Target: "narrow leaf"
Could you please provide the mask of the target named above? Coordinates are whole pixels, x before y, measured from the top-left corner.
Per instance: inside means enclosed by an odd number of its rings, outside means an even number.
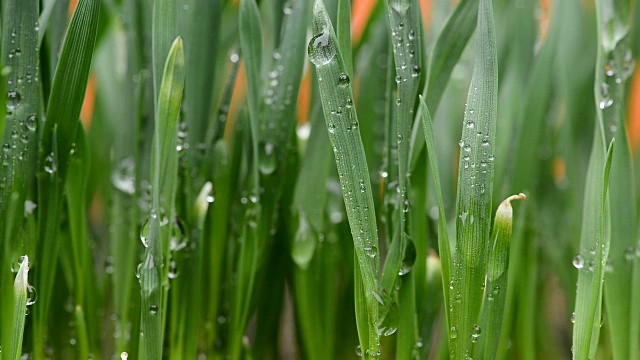
[[[348,218],[354,243],[356,257],[362,280],[356,277],[356,282],[362,281],[365,309],[362,301],[356,303],[356,317],[368,319],[368,331],[366,335],[360,332],[363,357],[368,358],[377,354],[379,350],[378,331],[378,303],[383,302],[378,285],[378,275],[379,261],[377,227],[369,174],[362,141],[359,133],[357,116],[353,103],[352,89],[332,25],[322,0],[316,0],[313,9],[313,36],[308,47],[309,57],[316,67],[321,98],[330,140],[334,151]]]

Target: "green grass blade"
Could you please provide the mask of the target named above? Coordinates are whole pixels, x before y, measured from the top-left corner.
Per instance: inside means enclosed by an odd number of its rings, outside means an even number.
[[[158,359],[162,357],[163,332],[163,319],[166,311],[163,298],[165,278],[169,268],[162,266],[168,255],[169,238],[171,234],[171,226],[167,217],[173,218],[177,176],[177,121],[184,89],[185,69],[182,39],[178,37],[174,41],[167,58],[159,94],[153,145],[152,182],[153,189],[151,213],[147,225],[143,228],[141,236],[146,235],[146,249],[140,272],[140,278],[142,301],[142,332],[144,336],[144,356],[148,359]]]
[[[327,132],[321,118],[317,117],[314,121],[304,157],[294,191],[294,196],[292,202],[292,212],[298,219],[298,225],[294,230],[293,243],[291,247],[291,256],[296,265],[303,270],[307,268],[313,256],[318,240],[318,235],[325,233],[325,209],[327,192],[323,191],[310,191],[310,189],[324,189],[328,180],[330,167],[330,145]]]
[[[185,43],[185,57],[187,72],[186,76],[184,105],[185,119],[188,131],[185,141],[190,146],[183,149],[190,158],[191,166],[200,165],[199,161],[195,161],[196,156],[200,153],[208,127],[211,109],[214,78],[214,71],[216,67],[221,21],[222,0],[185,0],[182,5],[181,18],[182,33]],[[201,17],[206,13],[206,18]],[[198,191],[198,188],[191,191]],[[202,185],[198,183],[196,187]]]
[[[97,289],[91,254],[91,250],[88,245],[86,224],[87,186],[90,167],[90,156],[86,134],[81,124],[76,133],[75,145],[69,161],[69,170],[65,185],[65,190],[70,231],[74,280],[73,285],[75,305],[81,309],[86,309],[90,312],[86,318],[83,311],[81,315],[84,326],[78,328],[79,349],[86,350],[87,356],[90,347],[97,344],[97,331],[91,333],[91,344],[89,344],[88,324],[92,330],[99,328],[94,299],[93,295]],[[93,348],[96,354],[99,349]]]
[[[32,71],[37,68],[39,53],[37,46],[37,32],[35,28],[39,10],[39,1],[8,0],[0,4],[2,16],[1,31],[0,89],[1,106],[0,113],[0,210],[1,217],[0,222],[0,293],[10,295],[13,276],[9,271],[10,265],[17,257],[19,253],[28,253],[24,239],[18,235],[22,232],[24,221],[24,203],[34,181],[33,175],[36,159],[37,139],[36,130],[38,123],[37,117],[39,101],[38,92],[38,75]],[[13,297],[7,296],[0,298],[0,314],[4,315],[0,327],[5,348],[10,329],[6,326],[12,326]],[[35,26],[27,26],[22,24],[32,24]]]
[[[495,132],[497,112],[498,70],[497,64],[496,41],[492,5],[491,0],[482,0],[479,5],[478,20],[478,39],[473,71],[464,118],[462,134],[458,178],[458,188],[456,206],[456,254],[453,283],[453,309],[450,335],[450,351],[453,359],[464,358],[472,349],[472,334],[478,323],[478,318],[483,297],[483,285],[485,281],[486,261],[486,247],[490,236],[492,205],[493,179],[493,155],[495,144]]]
[[[38,95],[38,74],[33,71],[38,68],[39,53],[35,25],[38,21],[39,1],[12,1],[3,1],[0,6],[4,17],[2,33],[2,78],[2,118],[0,126],[0,149],[0,174],[0,214],[8,214],[12,197],[17,194],[15,212],[22,214],[26,197],[34,181],[33,173],[36,160],[37,138],[36,134],[38,107],[40,99]],[[0,239],[12,239],[8,244],[1,244],[3,253],[0,259],[0,264],[13,258],[26,250],[18,235],[22,228],[23,216],[8,217],[4,215],[0,221]],[[8,271],[8,267],[3,266],[0,272]]]
[[[79,358],[90,358],[90,348],[88,336],[87,324],[84,312],[81,306],[77,305],[74,309],[74,319],[76,324],[77,334],[78,338],[76,343],[78,347],[76,354]]]
[[[231,359],[240,359],[244,347],[242,340],[243,339],[251,308],[252,298],[258,265],[259,243],[258,227],[261,209],[260,203],[252,203],[243,209],[244,215],[241,233],[241,241],[236,269],[236,281],[234,285],[234,297],[231,315],[229,355]]]
[[[287,3],[287,9],[284,13],[279,46],[273,54],[273,61],[269,67],[268,82],[265,87],[264,106],[261,113],[260,124],[259,164],[261,173],[267,175],[274,173],[279,165],[286,162],[287,147],[289,143],[296,124],[294,113],[305,59],[304,55],[308,18],[309,1],[297,1]],[[266,206],[264,211],[268,211]]]
[[[39,29],[38,34],[38,44],[41,45],[45,34],[52,14],[56,4],[58,0],[47,0],[43,1],[43,5],[42,10],[39,17],[38,24]]]
[[[452,280],[452,266],[451,252],[447,227],[446,215],[444,208],[440,180],[439,169],[433,133],[431,116],[423,97],[420,97],[420,114],[425,137],[429,162],[431,168],[438,205],[438,247],[441,265],[442,281],[442,285],[444,297],[444,302],[445,316],[448,329],[451,322],[451,315],[450,308],[451,304],[450,289],[449,285]]]
[[[215,200],[209,207],[206,221],[208,240],[208,262],[209,270],[205,272],[209,286],[206,299],[207,320],[211,325],[211,330],[207,335],[207,342],[212,344],[217,334],[219,309],[222,299],[222,286],[224,271],[224,265],[228,235],[229,206],[231,194],[232,183],[229,154],[223,141],[218,141],[213,148],[214,169],[212,179]]]
[[[152,41],[152,62],[154,101],[155,108],[158,109],[158,99],[159,99],[165,66],[165,62],[172,46],[172,44],[178,34],[178,9],[177,0],[153,0]]]
[[[236,266],[236,275],[237,279],[234,285],[233,302],[231,313],[229,356],[233,359],[240,359],[243,350],[242,339],[244,335],[250,311],[257,269],[259,240],[258,227],[260,217],[259,192],[260,183],[259,172],[259,154],[258,150],[261,94],[261,69],[263,45],[262,40],[262,28],[259,8],[254,0],[241,0],[239,15],[240,37],[240,44],[245,60],[248,88],[249,118],[251,161],[248,171],[249,180],[243,186],[251,192],[251,197],[256,201],[251,201],[249,205],[242,208],[243,215],[241,235],[242,239]]]
[[[523,193],[511,196],[502,202],[499,206],[495,216],[493,229],[488,251],[486,284],[480,323],[481,333],[477,333],[475,339],[482,336],[477,348],[474,348],[475,356],[482,359],[496,359],[503,318],[504,308],[506,299],[510,249],[513,217],[513,210],[510,201],[527,199]]]
[[[476,27],[478,11],[478,2],[470,0],[461,0],[448,18],[437,38],[429,57],[427,79],[423,94],[425,101],[431,112],[435,115],[450,78],[452,72]],[[420,122],[416,122],[413,129],[410,162],[410,169],[415,168],[420,153],[424,147],[423,133],[419,130]]]
[[[11,329],[5,335],[3,332],[3,344],[6,352],[2,358],[10,360],[17,360],[21,358],[22,352],[22,347],[27,308],[36,299],[31,299],[32,293],[31,285],[28,284],[29,261],[27,256],[21,257],[21,263],[15,278],[13,290],[13,318],[11,324]]]
[[[100,10],[100,0],[81,0],[77,6],[65,37],[53,82],[47,110],[47,117],[42,133],[39,157],[38,182],[39,240],[37,259],[39,266],[36,276],[36,283],[41,292],[39,308],[34,309],[35,353],[36,360],[43,358],[44,341],[58,253],[59,246],[58,231],[63,187],[68,166],[68,162],[79,123],[79,118],[89,74],[96,37]]]
[[[336,31],[338,40],[338,44],[343,56],[348,76],[352,77],[354,76],[353,67],[353,54],[351,32],[352,32],[351,25],[351,0],[338,0],[338,10]]]
[[[608,254],[610,241],[610,211],[608,198],[609,186],[609,178],[614,145],[612,141],[606,154],[604,152],[604,134],[601,121],[597,121],[596,126],[585,191],[584,209],[580,247],[580,252],[574,260],[574,266],[579,269],[575,312],[572,317],[574,322],[573,335],[573,359],[594,359],[598,344],[601,324],[604,271]]]
[[[316,67],[321,98],[330,140],[333,146],[348,218],[354,243],[357,265],[361,273],[362,289],[360,293],[365,299],[357,302],[356,316],[368,320],[367,343],[361,339],[364,358],[375,357],[379,350],[378,319],[378,301],[381,297],[378,285],[378,273],[379,263],[377,226],[368,168],[358,128],[357,114],[353,105],[353,96],[351,86],[332,25],[322,0],[318,0],[314,2],[313,15],[313,36],[308,46],[309,56]],[[362,307],[364,301],[366,308]]]
[[[615,136],[617,140],[613,155],[615,160],[611,165],[611,186],[609,192],[611,208],[611,246],[607,260],[609,268],[613,270],[613,274],[607,274],[607,283],[604,289],[604,303],[611,339],[614,359],[634,359],[639,357],[638,351],[640,331],[640,263],[633,260],[636,250],[637,214],[634,178],[634,170],[627,133],[626,111],[628,94],[627,85],[634,69],[629,32],[631,21],[630,1],[598,1],[598,20],[600,24],[601,50],[596,67],[596,79],[600,84],[597,110],[605,126],[605,138],[608,142]],[[610,21],[608,14],[613,14],[614,21]]]
[[[291,256],[296,266],[294,270],[295,284],[296,309],[301,325],[299,329],[307,358],[314,360],[329,358],[333,356],[332,347],[328,346],[326,342],[319,342],[315,340],[326,335],[328,329],[324,329],[322,315],[318,310],[325,307],[326,296],[322,296],[317,281],[324,278],[323,260],[316,257],[324,255],[321,251],[320,237],[326,237],[327,230],[325,225],[327,195],[327,191],[310,191],[310,189],[325,189],[329,177],[331,161],[330,143],[322,116],[313,116],[311,126],[311,132],[305,152],[296,184],[291,207],[294,219],[290,237],[294,240],[291,246]],[[318,106],[313,113],[320,115]]]
[[[262,41],[262,28],[259,10],[255,0],[241,0],[239,15],[240,39],[240,43],[242,51],[244,55],[248,86],[248,93],[249,113],[252,143],[251,147],[253,159],[258,159],[258,141],[259,135],[258,128],[260,112],[260,106],[262,50],[263,46]],[[256,166],[252,176],[254,183],[254,191],[258,186],[258,167]]]
[[[414,115],[415,104],[418,93],[422,68],[421,15],[418,0],[390,0],[387,5],[395,65],[395,78],[397,87],[395,132],[388,134],[397,142],[398,186],[399,194],[396,198],[395,210],[398,221],[395,232],[399,235],[393,239],[392,250],[388,254],[384,265],[382,287],[391,294],[400,275],[406,275],[398,298],[406,303],[399,303],[402,318],[399,324],[389,324],[390,327],[398,327],[397,350],[395,355],[399,358],[410,358],[413,347],[417,340],[415,318],[415,277],[409,272],[413,264],[402,263],[407,251],[413,252],[411,256],[415,261],[415,247],[410,243],[408,234],[410,230],[408,223],[410,207],[408,176],[409,141]],[[385,335],[391,333],[387,328]]]
[[[224,131],[227,123],[229,108],[232,100],[234,88],[240,63],[240,57],[235,53],[231,58],[232,64],[231,69],[223,90],[222,95],[216,116],[218,124],[210,126],[207,132],[207,139],[206,144],[208,144],[207,151],[211,151],[213,149],[213,145],[224,136]],[[207,166],[208,162],[205,162],[205,166]],[[204,157],[210,157],[210,154]]]
[[[395,209],[398,218],[399,250],[393,258],[391,251],[385,262],[382,286],[391,293],[400,270],[403,255],[408,241],[408,233],[407,216],[410,209],[409,187],[407,177],[408,169],[409,141],[414,115],[414,106],[418,94],[420,75],[422,70],[421,41],[421,29],[420,8],[417,0],[391,0],[388,5],[389,13],[389,19],[392,35],[392,45],[395,62],[395,78],[397,87],[395,132],[393,138],[397,142],[398,152],[398,183],[399,195],[396,199]],[[388,272],[394,276],[387,276]]]

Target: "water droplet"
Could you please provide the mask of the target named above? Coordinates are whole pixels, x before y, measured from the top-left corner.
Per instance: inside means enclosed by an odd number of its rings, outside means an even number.
[[[169,279],[174,279],[178,277],[180,273],[179,273],[176,262],[174,261],[170,261],[169,264],[169,269],[167,275]]]
[[[346,101],[345,106],[348,110],[349,109],[352,107],[352,101],[349,97]]]
[[[27,128],[27,129],[31,131],[35,131],[37,128],[37,118],[35,115],[31,115],[26,118],[25,125]]]
[[[490,143],[488,139],[483,139],[481,143],[482,146],[486,147],[490,145]]]
[[[356,350],[355,349],[356,354],[358,357],[362,357],[362,353],[361,346],[359,345],[357,345]]]
[[[632,246],[630,246],[625,249],[625,251],[624,256],[627,261],[631,261],[635,259],[635,254],[636,252],[634,247]]]
[[[408,212],[409,212],[411,207],[411,203],[410,203],[409,199],[405,199],[403,202],[403,212],[407,213]]]
[[[31,285],[27,285],[27,298],[26,305],[29,306],[30,306],[36,303],[37,299],[37,293],[35,287],[34,287]]]
[[[398,74],[395,78],[396,83],[398,83],[402,82],[402,77],[399,75]]]
[[[24,207],[24,213],[25,217],[26,217],[32,214],[35,209],[37,208],[37,204],[29,200],[25,200]]]
[[[468,212],[465,212],[463,213],[459,216],[461,220],[463,225],[464,225],[468,216]]]
[[[461,139],[458,143],[459,146],[462,147],[464,146],[464,141],[462,140]]]
[[[411,40],[415,39],[415,32],[416,31],[412,30],[408,33],[408,37],[410,41]]]
[[[614,68],[615,66],[614,62],[615,61],[611,60],[605,65],[605,72],[606,76],[610,77],[614,76],[615,72]]]
[[[609,107],[613,104],[613,100],[610,97],[609,89],[609,85],[606,83],[602,83],[600,86],[600,96],[599,105],[600,109],[604,109]]]
[[[112,183],[116,189],[128,194],[134,194],[135,190],[135,163],[133,158],[129,157],[122,160],[116,165],[112,173],[111,178]]]
[[[330,33],[326,28],[321,34],[318,34],[312,37],[308,45],[308,54],[310,59],[314,65],[318,66],[322,66],[327,64],[335,57],[336,51],[336,46],[333,39],[331,38]]]
[[[334,123],[329,123],[328,126],[328,131],[333,134],[334,133],[335,133],[337,127],[336,126]]]
[[[456,339],[457,337],[457,330],[455,326],[452,326],[450,332],[450,336],[452,339]]]
[[[576,314],[574,311],[571,315],[571,323],[575,323],[576,319]]]
[[[471,148],[472,147],[468,144],[465,144],[463,148],[465,152],[470,152]]]
[[[364,248],[365,254],[371,258],[375,258],[377,256],[378,252],[378,248],[375,246],[368,246]]]
[[[350,84],[350,80],[348,75],[344,73],[342,73],[339,75],[338,82],[339,86],[344,87],[346,87]]]
[[[21,102],[21,96],[19,92],[15,91],[9,91],[7,95],[7,107],[10,109],[15,109],[19,107]]]
[[[149,224],[150,220],[149,218],[143,225],[141,228],[140,233],[140,239],[145,248],[148,247]]]
[[[584,266],[584,260],[581,255],[580,256],[579,254],[575,256],[572,262],[574,267],[577,269],[582,269]]]
[[[45,159],[44,169],[47,173],[52,174],[56,172],[57,168],[57,163],[55,157],[53,153],[50,153]]]
[[[380,315],[378,326],[378,335],[389,336],[396,333],[399,319],[399,309],[397,304],[394,300],[384,289],[378,292],[372,292],[378,303],[378,312]]]
[[[481,329],[479,325],[474,325],[474,327],[472,333],[472,342],[476,343],[481,334]]]
[[[286,15],[291,15],[293,11],[292,12],[292,8],[290,2],[287,1],[284,5],[283,12]]]
[[[158,306],[156,305],[150,305],[149,310],[151,314],[157,314],[158,310]]]
[[[412,73],[411,71],[412,77],[418,77],[420,74],[421,70],[420,66],[416,65],[415,64],[412,68]]]
[[[466,123],[467,128],[471,129],[475,127],[475,123],[473,121],[469,120]]]
[[[268,175],[274,172],[277,164],[277,158],[274,144],[271,142],[265,142],[260,146],[259,167],[260,171],[264,174]]]

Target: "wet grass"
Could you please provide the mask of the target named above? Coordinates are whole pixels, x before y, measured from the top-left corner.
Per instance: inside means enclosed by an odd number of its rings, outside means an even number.
[[[3,0],[1,14],[0,135],[0,359],[164,359],[437,359],[639,358],[640,329],[640,245],[637,241],[637,111],[633,96],[640,93],[635,65],[640,46],[639,9],[629,1],[555,1],[459,0],[316,0],[312,1],[204,0]]]

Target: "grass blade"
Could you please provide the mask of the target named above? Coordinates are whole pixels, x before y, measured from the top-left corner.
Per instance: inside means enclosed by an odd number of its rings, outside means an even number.
[[[242,186],[250,191],[253,200],[249,205],[242,208],[243,215],[241,235],[242,241],[240,246],[236,269],[237,280],[234,285],[233,304],[231,314],[229,356],[233,359],[240,359],[242,352],[242,340],[248,320],[251,306],[251,302],[257,270],[259,238],[257,228],[260,223],[259,189],[260,185],[258,144],[260,135],[259,131],[261,91],[262,34],[262,27],[259,9],[255,0],[242,0],[240,4],[239,18],[240,34],[240,46],[245,59],[245,66],[247,75],[248,91],[251,161],[248,171],[248,180]]]
[[[97,0],[81,0],[78,4],[70,23],[62,48],[54,78],[47,110],[48,115],[43,129],[40,146],[38,175],[39,249],[37,258],[39,269],[36,275],[36,282],[41,293],[41,303],[34,312],[35,322],[34,326],[36,359],[42,359],[49,307],[51,299],[59,245],[58,232],[62,200],[61,195],[68,167],[68,162],[79,123],[78,121],[87,84],[96,37],[101,3]]]
[[[99,334],[90,334],[93,343],[89,344],[90,335],[81,331],[87,331],[87,321],[92,329],[98,329],[98,319],[96,315],[95,299],[92,295],[95,291],[96,280],[91,259],[91,251],[88,246],[87,233],[85,221],[87,198],[87,185],[90,167],[89,150],[86,134],[81,124],[76,134],[75,146],[70,158],[68,174],[65,185],[65,190],[70,231],[74,280],[73,284],[75,307],[79,308],[81,313],[76,315],[82,317],[83,326],[78,328],[79,349],[86,350],[86,354],[79,352],[78,356],[88,355],[90,346],[96,354],[99,349],[91,347],[98,344],[93,338]],[[90,312],[86,318],[82,309],[86,309]]]
[[[3,95],[6,100],[6,116],[3,116],[4,128],[0,158],[3,175],[0,181],[0,213],[7,213],[10,198],[13,192],[19,193],[18,206],[18,213],[22,211],[27,191],[33,182],[32,172],[35,161],[37,117],[37,108],[39,103],[38,92],[38,74],[34,74],[32,69],[36,69],[39,55],[35,25],[38,20],[39,5],[37,1],[10,0],[2,3],[4,19],[3,26],[2,65],[8,67],[2,71],[6,81],[7,96]],[[5,218],[0,223],[0,233],[4,238],[6,229],[12,227],[17,230],[19,224],[4,224]],[[16,221],[20,221],[20,217],[16,217]],[[28,26],[22,24],[34,24]]]
[[[511,206],[511,200],[526,200],[526,196],[521,193],[509,197],[500,204],[496,212],[490,245],[488,250],[487,269],[487,276],[485,288],[485,297],[480,318],[480,327],[483,339],[475,349],[475,356],[482,359],[496,359],[506,299],[510,248],[512,228],[513,210]]]
[[[579,270],[574,318],[573,339],[573,359],[593,359],[597,349],[601,323],[604,270],[609,249],[610,237],[610,211],[608,198],[609,186],[609,179],[614,141],[612,141],[606,154],[604,152],[604,134],[601,121],[597,122],[595,130],[592,155],[590,159],[585,192],[584,209],[580,247],[580,252],[574,260],[574,266]]]
[[[163,293],[168,266],[162,266],[168,255],[169,238],[171,234],[171,226],[167,217],[174,218],[174,205],[177,176],[177,120],[183,96],[185,74],[182,38],[178,37],[174,41],[167,58],[159,94],[154,135],[152,166],[153,182],[152,208],[148,222],[143,228],[141,237],[146,237],[144,260],[140,272],[140,279],[142,302],[142,327],[144,356],[148,359],[158,359],[162,357],[163,332],[163,321],[166,311]]]
[[[398,244],[392,244],[392,248],[398,249],[398,251],[389,251],[384,267],[382,278],[382,285],[387,292],[392,293],[399,274],[406,275],[414,264],[403,263],[403,259],[408,251],[412,253],[411,257],[415,260],[415,246],[410,242],[408,234],[410,230],[408,223],[410,207],[410,200],[408,178],[409,141],[414,115],[415,103],[419,88],[420,76],[422,69],[422,55],[420,6],[417,0],[390,0],[388,4],[388,14],[392,37],[392,46],[395,63],[395,78],[397,85],[395,136],[397,142],[398,184],[399,195],[396,199],[395,208],[398,220],[396,233],[400,235],[392,240]],[[404,280],[398,298],[406,303],[400,303],[402,320],[394,326],[399,326],[397,351],[395,356],[406,359],[410,358],[413,347],[417,340],[415,318],[415,280],[413,274],[408,274]]]
[[[305,351],[306,357],[312,360],[332,358],[334,349],[325,342],[319,342],[314,339],[325,336],[330,333],[323,326],[325,322],[321,313],[317,310],[325,307],[327,296],[323,296],[319,288],[317,281],[327,275],[323,270],[323,259],[316,259],[326,254],[320,251],[322,246],[320,236],[325,237],[327,232],[325,221],[325,214],[327,198],[327,191],[309,191],[309,189],[325,189],[328,180],[331,163],[330,143],[322,116],[313,116],[311,126],[311,132],[294,191],[294,197],[292,201],[292,211],[294,218],[291,234],[293,241],[291,248],[291,256],[296,266],[294,270],[295,282],[296,309],[300,323],[300,332]],[[320,115],[319,108],[313,113]]]
[[[270,66],[269,81],[265,88],[264,106],[261,113],[259,134],[260,136],[259,157],[260,172],[265,175],[273,174],[279,165],[286,163],[287,148],[295,127],[295,121],[294,112],[298,95],[304,62],[304,52],[308,19],[308,1],[297,1],[287,3],[281,30],[282,34],[278,48],[273,54],[273,62]],[[265,211],[269,211],[265,206]]]
[[[240,6],[239,18],[240,32],[240,41],[241,47],[245,60],[245,66],[247,74],[249,112],[252,143],[252,155],[254,159],[258,159],[258,141],[259,135],[258,131],[260,103],[262,50],[262,28],[259,10],[255,0],[242,0]],[[254,190],[258,187],[257,183],[258,179],[257,166],[252,176],[254,182]]]
[[[9,270],[19,253],[27,253],[24,238],[18,235],[23,232],[24,218],[24,205],[27,195],[31,191],[34,180],[33,175],[37,152],[37,140],[36,129],[38,125],[37,115],[39,102],[38,91],[38,75],[33,73],[33,69],[37,69],[37,62],[39,55],[35,25],[39,11],[39,1],[8,0],[0,4],[2,19],[0,26],[2,28],[0,72],[0,96],[1,100],[0,121],[0,212],[1,216],[0,223],[0,294],[10,294],[13,277]],[[11,320],[14,299],[10,296],[0,298],[2,343],[8,350],[9,326],[16,326]],[[17,348],[18,356],[21,350]],[[9,356],[16,356],[12,352]]]
[[[186,126],[188,130],[185,142],[192,145],[184,149],[189,156],[190,166],[201,165],[196,156],[202,151],[202,145],[205,141],[211,109],[213,88],[212,84],[215,80],[214,73],[216,66],[220,30],[222,1],[218,0],[185,0],[183,6],[181,22],[185,43],[185,57],[187,72],[186,77],[184,107]],[[207,17],[205,22],[201,18],[204,13]],[[199,182],[192,191],[198,191]]]
[[[637,214],[633,164],[627,132],[626,108],[629,88],[627,84],[633,72],[634,65],[629,36],[631,24],[631,1],[597,1],[601,44],[601,50],[598,55],[596,80],[599,84],[598,103],[597,111],[605,126],[605,138],[608,143],[615,136],[617,140],[613,156],[615,160],[611,165],[611,173],[612,185],[609,191],[611,209],[611,246],[607,260],[609,268],[613,270],[613,274],[607,274],[607,283],[604,289],[604,299],[614,359],[634,359],[639,357],[640,315],[640,262],[634,259],[636,251]],[[609,13],[613,16],[612,26]]]
[[[456,259],[453,282],[454,296],[450,338],[451,357],[455,359],[463,358],[472,351],[472,335],[478,324],[478,318],[483,297],[482,287],[485,281],[486,261],[486,247],[490,236],[492,205],[493,179],[493,155],[495,144],[495,133],[497,110],[498,73],[495,32],[491,0],[481,0],[479,5],[478,20],[478,39],[473,71],[464,118],[462,135],[458,177],[458,188],[456,206]]]
[[[206,281],[209,286],[206,298],[206,307],[207,321],[212,324],[210,333],[206,334],[207,343],[213,344],[218,331],[218,315],[222,297],[223,273],[228,236],[229,203],[230,203],[232,183],[229,156],[226,146],[223,141],[219,141],[214,145],[213,154],[214,163],[212,179],[215,201],[210,205],[205,223],[208,228],[205,231],[208,237],[208,249],[207,254],[209,260],[207,264],[210,268],[205,273],[208,277]]]
[[[3,342],[6,350],[3,359],[14,360],[20,359],[22,354],[22,347],[26,313],[28,312],[27,306],[32,305],[35,299],[31,299],[32,295],[32,287],[28,284],[29,261],[26,255],[21,258],[21,262],[14,282],[13,297],[13,318],[11,324],[11,329],[5,333],[3,331]]]
[[[438,247],[440,259],[444,300],[445,317],[448,329],[451,322],[451,315],[449,310],[451,305],[450,289],[450,285],[452,281],[452,271],[451,267],[452,261],[447,225],[446,216],[443,203],[440,181],[439,169],[434,138],[433,133],[431,116],[423,97],[421,95],[420,100],[420,112],[429,159],[429,163],[431,168],[438,205]]]
[[[392,43],[395,62],[395,78],[397,86],[395,134],[398,150],[398,184],[400,196],[396,200],[395,209],[398,218],[399,250],[395,257],[390,253],[386,260],[383,275],[383,286],[390,294],[399,273],[403,255],[408,241],[408,232],[407,217],[410,207],[409,189],[407,176],[408,170],[409,140],[414,114],[414,108],[419,86],[419,78],[421,71],[421,27],[419,6],[417,0],[393,0],[388,3],[389,13],[389,19],[392,35]]]
[[[172,46],[173,42],[178,34],[178,23],[177,0],[153,0],[152,42],[152,66],[153,78],[154,100],[155,109],[158,109],[158,103],[165,66],[165,62]]]
[[[313,31],[314,35],[309,43],[309,57],[316,67],[321,98],[330,140],[333,146],[348,218],[354,243],[356,264],[360,270],[361,280],[356,276],[356,287],[360,286],[358,282],[362,282],[361,300],[356,302],[356,316],[368,320],[367,335],[360,332],[363,357],[368,358],[377,356],[379,351],[378,316],[378,305],[381,298],[378,282],[378,236],[369,173],[362,143],[358,129],[357,115],[353,103],[353,96],[351,86],[332,25],[322,0],[316,0],[313,9]]]
[[[337,27],[336,31],[337,35],[339,48],[341,49],[347,72],[347,76],[354,77],[353,66],[353,56],[351,32],[352,32],[351,23],[351,0],[338,0],[338,4]]]
[[[431,112],[435,115],[452,72],[476,27],[478,15],[478,2],[470,0],[460,0],[437,37],[429,58],[427,79],[423,94],[425,101]],[[416,121],[413,129],[410,162],[410,169],[415,168],[420,153],[424,147],[421,130],[419,131],[420,122]]]

